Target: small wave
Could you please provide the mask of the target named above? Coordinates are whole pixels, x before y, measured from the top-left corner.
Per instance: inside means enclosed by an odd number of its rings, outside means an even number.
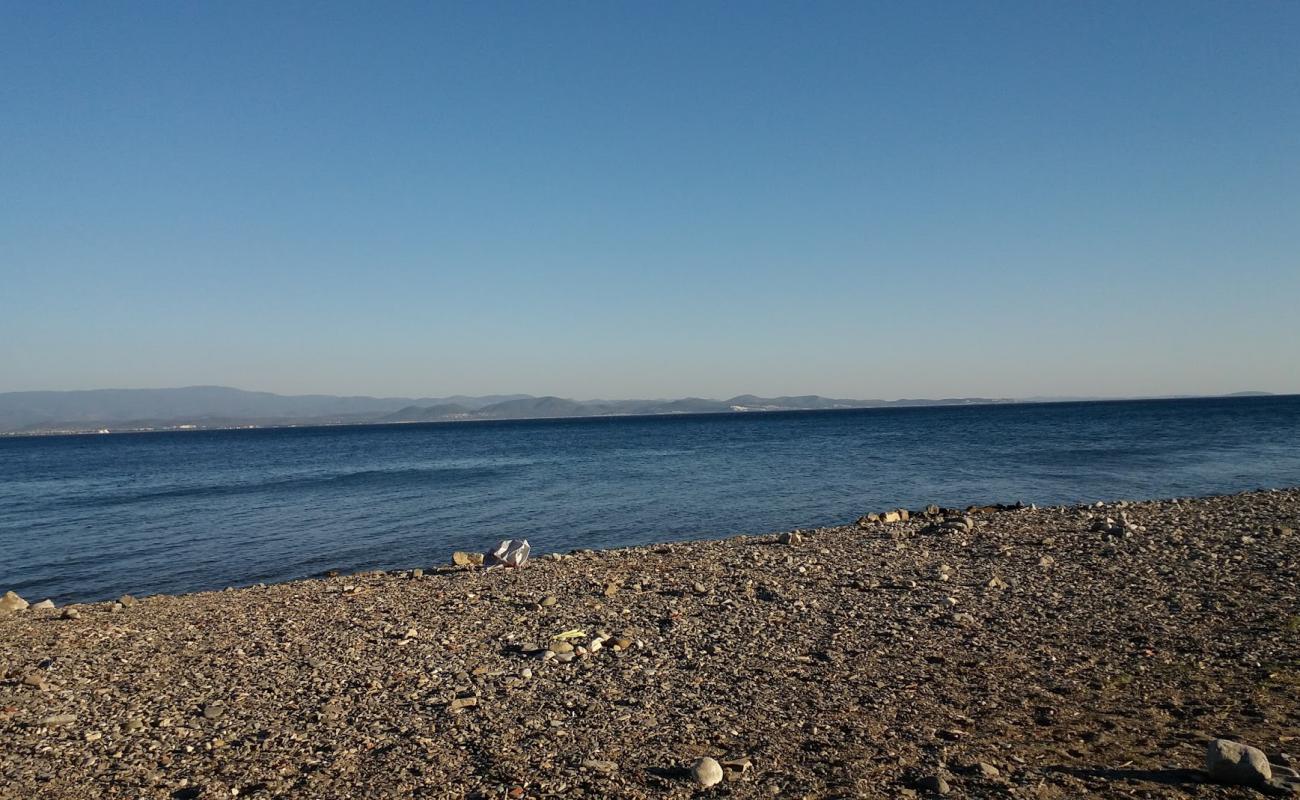
[[[360,470],[326,475],[285,477],[259,481],[180,486],[112,494],[96,494],[60,503],[65,506],[98,507],[128,505],[181,498],[197,498],[220,497],[268,492],[303,491],[319,488],[363,488],[369,486],[380,488],[413,485],[433,485],[440,487],[472,485],[505,474],[503,469],[484,467],[438,467],[434,468],[407,468]]]

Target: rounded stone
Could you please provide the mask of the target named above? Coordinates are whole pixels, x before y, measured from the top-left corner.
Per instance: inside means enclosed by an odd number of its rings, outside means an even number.
[[[719,762],[710,757],[702,757],[694,762],[690,770],[693,780],[703,787],[710,787],[720,782],[723,778],[723,771]]]
[[[950,786],[944,777],[940,775],[927,775],[918,782],[918,788],[928,792],[941,795],[947,795],[950,791]]]
[[[1212,778],[1223,783],[1258,786],[1266,784],[1272,777],[1271,767],[1265,754],[1256,748],[1233,741],[1222,739],[1214,739],[1207,745],[1206,760],[1206,770]]]

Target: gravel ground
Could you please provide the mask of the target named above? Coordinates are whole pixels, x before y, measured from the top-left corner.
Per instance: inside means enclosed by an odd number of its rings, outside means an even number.
[[[1212,498],[1037,509],[980,509],[801,532],[538,558],[521,570],[457,567],[330,577],[278,585],[0,614],[0,799],[95,798],[667,797],[806,798],[985,797],[1255,797],[1284,792],[1300,751],[1300,538],[1300,488]],[[1201,769],[1208,740],[1219,735],[1257,746],[1273,761],[1276,786],[1260,790],[1207,783]],[[706,755],[723,763],[725,779],[706,789],[692,777],[690,765]]]

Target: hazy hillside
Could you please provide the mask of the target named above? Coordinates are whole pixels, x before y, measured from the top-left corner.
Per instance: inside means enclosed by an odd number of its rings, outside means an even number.
[[[505,400],[517,399],[525,395],[437,398],[381,398],[362,396],[300,395],[290,396],[213,386],[196,386],[171,389],[113,389],[78,391],[41,391],[0,393],[0,431],[17,431],[48,428],[84,428],[117,423],[145,421],[179,424],[217,418],[240,421],[306,420],[339,421],[354,417],[369,419],[412,406],[421,407],[452,403],[473,409]]]
[[[1017,402],[1003,399],[965,398],[878,400],[833,399],[815,395],[764,397],[746,394],[723,400],[700,398],[637,400],[576,400],[552,396],[536,397],[522,394],[433,398],[381,398],[365,396],[283,395],[212,386],[198,386],[172,389],[115,389],[80,391],[43,391],[0,393],[0,434],[97,431],[101,430],[159,430],[183,427],[214,428],[349,424],[442,422],[473,420],[534,419],[589,416],[751,412],[889,407],[970,405]],[[1243,392],[1228,396],[1254,396],[1268,393]]]
[[[551,396],[535,397],[527,395],[457,396],[442,398],[381,398],[365,396],[298,395],[290,396],[212,386],[198,386],[172,389],[115,389],[59,392],[53,391],[0,393],[0,433],[111,430],[169,429],[181,427],[218,428],[225,427],[426,422],[483,419],[527,419],[613,415],[741,412],[1003,402],[979,398],[896,401],[832,399],[814,395],[765,398],[747,394],[724,400],[697,398],[645,400],[575,400]]]

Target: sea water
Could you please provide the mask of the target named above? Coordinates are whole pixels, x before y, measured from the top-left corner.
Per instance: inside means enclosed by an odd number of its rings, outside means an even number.
[[[937,504],[946,506],[1023,501],[1041,505],[1223,493],[1300,484],[1300,395],[1213,399],[1030,404],[245,430],[40,437],[0,439],[0,591],[14,589],[30,600],[87,601],[134,593],[182,592],[299,578],[325,571],[422,567],[445,562],[453,549],[481,550],[504,538],[528,538],[536,554],[849,523],[866,511]]]

